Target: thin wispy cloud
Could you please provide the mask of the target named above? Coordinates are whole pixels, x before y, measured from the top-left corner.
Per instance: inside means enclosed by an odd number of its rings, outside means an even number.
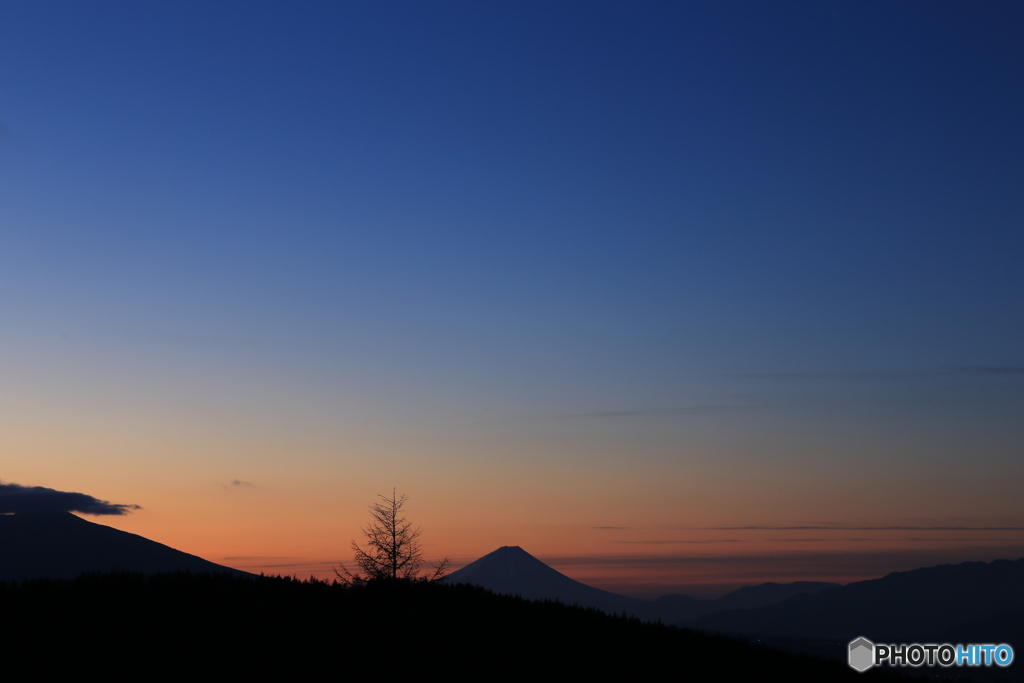
[[[255,338],[226,334],[187,334],[167,332],[150,332],[139,334],[131,334],[132,339],[138,343],[148,346],[163,346],[220,349],[236,349],[261,346],[261,341]]]
[[[999,542],[1021,542],[1022,538],[1006,537],[917,537],[901,537],[879,537],[844,537],[840,539],[832,538],[774,538],[762,539],[767,542],[782,543],[834,543],[839,542],[844,543],[857,542],[898,543],[911,542],[915,543],[926,542],[941,542],[945,543],[956,542],[984,543]]]
[[[831,371],[767,372],[738,374],[732,377],[771,380],[917,380],[947,376],[1024,376],[1024,366],[962,366],[916,370]]]
[[[746,543],[752,541],[739,539],[708,539],[704,540],[646,540],[632,541],[628,540],[614,541],[615,543],[626,544],[707,544],[730,543]]]
[[[823,371],[773,372],[759,372],[728,375],[729,378],[765,380],[856,381],[917,381],[940,378],[965,377],[993,377],[1024,378],[1024,366],[1007,365],[1003,366],[965,366],[912,370]],[[758,410],[759,406],[736,403],[710,403],[684,406],[597,410],[574,413],[551,414],[550,419],[616,419],[719,414]]]
[[[988,367],[977,367],[959,368],[958,371],[965,374],[1000,375],[1024,375],[1024,366],[992,366]]]
[[[809,530],[834,531],[1024,531],[1024,526],[830,526],[818,525],[796,526],[767,526],[753,525],[751,526],[695,527],[684,527],[684,529],[691,530],[778,530],[804,531]]]
[[[910,538],[900,539],[910,542],[961,542],[980,543],[1003,542],[1016,542],[1020,543],[1022,539],[1018,537],[985,537],[981,538],[975,537],[908,537]]]
[[[309,562],[281,563],[268,564],[264,563],[256,563],[247,566],[250,568],[283,569],[305,568],[315,570],[333,569],[343,563],[336,561],[332,562],[328,561],[311,561]]]
[[[810,551],[793,549],[770,552],[744,552],[708,554],[668,554],[662,555],[644,554],[622,555],[556,556],[540,556],[542,561],[557,568],[591,568],[604,567],[617,570],[632,569],[639,571],[679,572],[684,574],[700,567],[752,567],[759,574],[767,577],[777,572],[781,575],[805,574],[823,576],[856,573],[875,573],[879,576],[899,568],[909,569],[936,564],[999,557],[1015,560],[1024,556],[1024,545],[1019,541],[1011,541],[1008,545],[972,546],[957,548],[930,548],[926,547],[865,550],[846,549]]]
[[[767,542],[784,543],[807,543],[830,542],[835,542],[837,539],[817,538],[767,538],[769,539],[762,539]],[[876,541],[881,541],[886,539],[850,538],[843,538],[841,542],[853,542]]]
[[[664,408],[631,409],[615,410],[604,410],[576,413],[555,414],[551,417],[561,419],[581,419],[641,417],[693,415],[750,410],[751,406],[732,404],[709,404]]]

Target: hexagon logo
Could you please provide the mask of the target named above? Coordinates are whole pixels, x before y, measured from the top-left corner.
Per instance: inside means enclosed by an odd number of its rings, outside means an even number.
[[[848,662],[851,667],[859,672],[863,672],[872,667],[874,663],[874,644],[862,636],[849,643]]]

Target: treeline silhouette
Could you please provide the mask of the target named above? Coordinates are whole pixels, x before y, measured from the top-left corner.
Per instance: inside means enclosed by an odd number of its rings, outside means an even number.
[[[232,675],[275,672],[319,676],[326,670],[339,675],[368,671],[374,678],[424,674],[496,676],[503,678],[516,673],[671,675],[693,680],[751,680],[773,674],[789,681],[893,680],[893,675],[877,670],[861,676],[844,665],[788,654],[741,642],[553,602],[536,602],[494,594],[474,586],[401,581],[372,581],[364,585],[347,586],[315,580],[181,573],[158,575],[115,573],[76,578],[0,583],[0,642],[9,655],[72,670],[133,671],[137,677],[176,670]]]

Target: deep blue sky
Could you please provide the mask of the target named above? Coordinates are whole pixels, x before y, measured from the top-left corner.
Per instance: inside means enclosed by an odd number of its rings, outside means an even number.
[[[764,457],[795,474],[815,459],[862,457],[917,464],[932,457],[975,460],[992,477],[1019,483],[1024,359],[1024,191],[1024,10],[1019,3],[814,2],[800,3],[243,3],[0,3],[0,350],[7,359],[4,401],[24,433],[5,448],[19,454],[19,483],[48,485],[77,455],[31,434],[74,416],[142,433],[173,422],[232,451],[235,433],[264,428],[282,443],[312,437],[326,453],[349,427],[369,446],[379,434],[407,434],[394,468],[434,450],[433,440],[483,439],[473,447],[496,462],[518,462],[523,431],[545,437],[544,458],[589,451],[594,444],[619,443],[606,457],[624,464],[649,457],[747,463],[752,444],[775,443]],[[949,471],[921,495],[938,510],[958,475]],[[323,477],[320,456],[299,455],[299,477]],[[986,513],[1008,519],[1024,511],[1008,497]],[[141,442],[125,449],[159,470]],[[223,472],[246,468],[245,454],[232,456]],[[679,436],[683,414],[700,437]],[[532,477],[555,476],[531,460]],[[830,515],[809,503],[805,515]]]

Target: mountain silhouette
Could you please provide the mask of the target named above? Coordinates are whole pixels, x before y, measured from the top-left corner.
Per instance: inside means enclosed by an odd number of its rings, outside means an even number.
[[[680,626],[727,633],[802,638],[824,638],[848,641],[861,635],[884,642],[921,642],[955,632],[961,636],[968,636],[967,627],[970,623],[997,625],[1012,618],[1005,615],[1024,610],[1024,559],[944,565],[888,574],[884,577],[827,589],[815,595],[799,595],[777,604],[756,609],[728,611],[679,622]]]
[[[714,601],[716,611],[731,609],[750,609],[778,603],[797,595],[813,595],[827,589],[839,586],[840,584],[825,582],[799,581],[786,584],[781,584],[770,582],[753,586],[745,586],[723,596]]]
[[[496,593],[517,596],[533,600],[557,600],[565,604],[596,608],[609,613],[628,613],[648,619],[652,603],[605,591],[582,583],[568,577],[542,562],[518,546],[503,546],[447,576],[444,582],[452,584],[464,583],[480,586]]]
[[[698,599],[680,594],[672,594],[657,598],[654,602],[666,621],[675,621],[681,619],[689,619],[728,610],[751,609],[779,603],[796,595],[812,595],[841,584],[824,582],[798,581],[786,584],[770,582],[753,586],[745,586],[712,600]]]
[[[839,585],[819,582],[798,582],[790,584],[769,583],[741,588],[715,600],[703,600],[680,594],[664,596],[653,601],[643,600],[620,595],[593,587],[567,577],[517,546],[504,546],[454,572],[445,579],[449,583],[464,583],[478,585],[499,594],[515,595],[534,600],[557,600],[565,604],[592,607],[613,614],[625,613],[642,619],[672,622],[729,609],[750,608],[780,602],[796,594],[815,593]]]
[[[87,572],[127,571],[148,574],[187,571],[198,573],[229,573],[237,575],[248,575],[244,572],[207,561],[137,535],[87,521],[67,512],[44,512],[46,513],[0,515],[0,580],[20,580],[30,578],[73,578]]]

